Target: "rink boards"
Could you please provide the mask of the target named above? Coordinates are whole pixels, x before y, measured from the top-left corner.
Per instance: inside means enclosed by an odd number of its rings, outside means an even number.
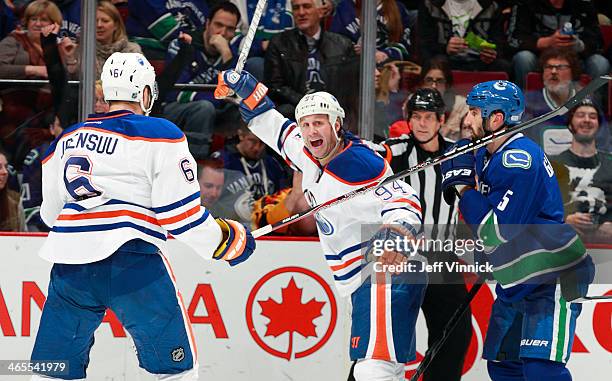
[[[235,268],[219,262],[206,261],[179,242],[170,239],[166,256],[172,264],[185,305],[193,325],[198,346],[201,380],[331,380],[345,380],[350,364],[348,359],[349,329],[347,300],[336,295],[330,271],[326,265],[318,241],[259,240],[257,250],[249,261]],[[0,241],[0,255],[3,260],[0,270],[0,360],[23,360],[28,358],[35,338],[47,288],[50,266],[35,254],[45,238],[30,236],[1,236]],[[577,336],[569,366],[576,380],[597,379],[612,372],[612,303],[586,304],[577,327]],[[130,337],[112,313],[108,313],[97,332],[87,380],[151,380],[147,374],[139,370]],[[466,361],[464,381],[487,380],[485,363],[480,358],[493,294],[490,288],[484,287],[473,304],[473,338]],[[424,319],[420,315],[418,323],[417,347],[420,354],[425,353],[427,336]],[[612,294],[612,285],[592,285],[592,294]],[[612,248],[602,246],[589,250],[594,255],[610,255]],[[0,380],[25,380],[29,377],[0,375]],[[318,314],[309,313],[313,303],[321,307]],[[406,366],[407,375],[416,364]],[[289,314],[293,319],[282,319]]]

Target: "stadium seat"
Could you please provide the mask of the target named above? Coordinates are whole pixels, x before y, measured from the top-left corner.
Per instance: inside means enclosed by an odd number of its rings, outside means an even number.
[[[604,47],[604,52],[606,52],[608,48],[612,45],[612,25],[601,25],[600,28],[603,37]]]
[[[453,82],[453,87],[457,94],[466,95],[471,89],[475,85],[479,83],[494,80],[508,80],[509,78],[506,72],[485,71],[479,72],[466,71],[452,70]]]
[[[119,12],[120,16],[125,24],[129,15],[128,2],[129,1],[120,1],[122,2],[114,3],[114,4]]]
[[[159,76],[163,71],[165,67],[165,61],[163,60],[150,60],[151,65],[154,67],[155,72],[156,76]]]

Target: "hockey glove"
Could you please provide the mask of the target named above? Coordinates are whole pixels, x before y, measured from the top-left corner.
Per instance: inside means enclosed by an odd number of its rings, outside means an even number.
[[[562,296],[567,302],[571,302],[576,299],[587,296],[589,285],[593,282],[595,274],[595,267],[590,256],[588,256],[575,266],[568,269],[563,272],[560,277],[561,291]]]
[[[445,201],[450,205],[454,204],[456,194],[461,192],[464,187],[476,188],[475,171],[475,158],[473,152],[468,152],[441,163],[440,167],[443,178],[441,186]],[[469,139],[461,139],[445,151],[448,152],[457,148],[467,145],[471,142]]]
[[[415,254],[413,249],[413,245],[407,244],[407,241],[412,239],[417,236],[418,233],[416,228],[407,222],[401,222],[391,225],[384,225],[376,232],[368,242],[366,252],[365,258],[367,262],[376,261],[386,251],[391,251],[396,252],[408,258]]]
[[[233,90],[242,100],[241,100],[239,109],[243,119],[247,123],[256,116],[257,116],[275,107],[274,104],[267,96],[268,88],[249,73],[244,71],[240,74],[232,70],[228,70],[219,73],[217,88],[215,90],[215,98],[222,98],[229,95],[229,89]]]
[[[254,238],[248,228],[236,221],[220,218],[216,218],[215,220],[221,228],[223,236],[223,240],[213,254],[213,258],[218,260],[222,259],[228,262],[230,266],[234,266],[248,259],[255,249],[256,244]]]

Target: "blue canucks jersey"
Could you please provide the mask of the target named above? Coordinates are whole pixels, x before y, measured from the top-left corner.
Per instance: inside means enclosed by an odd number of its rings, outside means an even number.
[[[208,7],[205,0],[130,0],[128,4],[129,15],[126,21],[127,34],[135,41],[143,45],[165,50],[169,42],[178,36],[179,32],[192,32],[203,29],[208,15]]]
[[[47,142],[42,145],[31,150],[24,160],[22,170],[22,180],[21,187],[22,203],[25,214],[25,221],[29,231],[47,231],[49,230],[42,220],[39,213],[42,202],[42,157],[49,147],[51,143]]]
[[[556,279],[561,272],[577,264],[587,256],[584,245],[573,229],[563,222],[564,215],[561,195],[553,169],[542,149],[520,133],[513,136],[491,155],[484,147],[476,152],[476,171],[479,183],[479,191],[472,190],[466,191],[459,204],[465,220],[469,223],[488,249],[488,258],[494,269],[493,276],[499,282],[498,294],[508,299],[520,298],[539,284]]]
[[[60,7],[62,14],[62,23],[59,34],[59,37],[70,37],[73,41],[77,41],[80,34],[81,28],[81,1],[73,1],[71,2],[64,2]]]

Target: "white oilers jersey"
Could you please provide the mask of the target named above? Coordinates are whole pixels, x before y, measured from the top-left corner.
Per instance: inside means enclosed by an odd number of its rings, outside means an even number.
[[[361,248],[365,246],[370,237],[362,237],[362,226],[366,224],[390,224],[402,221],[411,225],[418,231],[422,223],[420,202],[413,188],[402,181],[395,181],[388,184],[316,213],[315,217],[321,244],[339,292],[343,295],[351,294],[372,272],[372,264],[366,263]],[[291,165],[298,168],[303,174],[302,184],[306,198],[311,206],[323,203],[375,181],[393,174],[392,170],[383,158],[362,143],[360,139],[349,133],[345,133],[345,147],[341,153],[326,165],[322,167],[306,148],[296,124],[285,118],[275,110],[270,110],[252,119],[249,125],[250,129],[268,145],[274,149]]]
[[[43,201],[40,214],[44,222],[52,228],[40,252],[42,258],[57,263],[78,264],[99,261],[113,254],[122,244],[133,239],[141,239],[151,243],[163,250],[168,232],[191,247],[204,258],[209,260],[222,239],[220,228],[211,215],[201,206],[195,161],[189,152],[184,134],[172,123],[162,119],[136,115],[129,111],[116,111],[101,115],[92,115],[84,122],[66,129],[61,137],[52,143],[43,161]]]

